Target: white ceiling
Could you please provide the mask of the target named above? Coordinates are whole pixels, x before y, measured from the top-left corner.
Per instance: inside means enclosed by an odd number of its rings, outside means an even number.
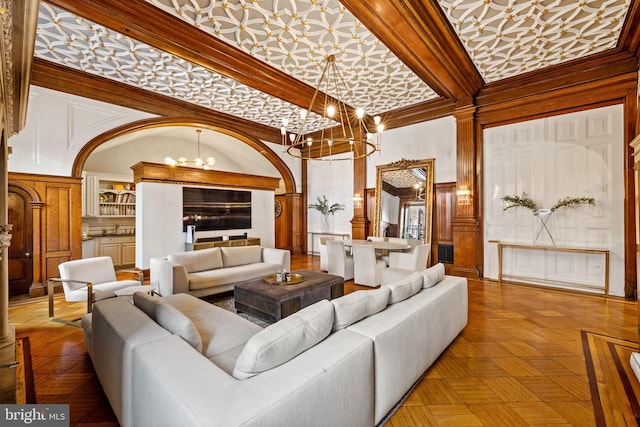
[[[438,97],[433,91],[413,73],[336,0],[317,1],[173,0],[145,0],[151,4],[234,46],[312,86],[316,85],[323,67],[325,55],[333,54],[351,90],[356,103],[370,114],[378,114]],[[495,1],[473,0],[439,0],[440,5],[483,78],[490,82],[588,55],[615,47],[629,6],[629,0],[503,0]],[[289,117],[295,129],[300,108],[221,75],[42,2],[36,39],[35,57],[47,60],[237,116],[276,128],[280,127],[282,117]],[[328,126],[316,115],[310,130]]]
[[[364,107],[371,116],[437,98],[437,94],[421,80],[360,22],[336,0],[280,0],[276,1],[238,0],[145,0],[150,4],[243,51],[311,86],[316,86],[327,55],[333,55],[352,93],[356,107]],[[229,77],[143,43],[53,6],[43,1],[40,6],[35,52],[37,58],[97,75],[275,128],[280,128],[283,116],[289,118],[293,130],[300,128],[299,110],[309,106],[297,106],[243,84]],[[487,83],[579,58],[616,47],[629,6],[628,0],[438,0],[439,5],[482,77]],[[332,125],[314,113],[308,121],[305,130],[312,131]],[[231,145],[228,141],[224,148],[229,152]]]

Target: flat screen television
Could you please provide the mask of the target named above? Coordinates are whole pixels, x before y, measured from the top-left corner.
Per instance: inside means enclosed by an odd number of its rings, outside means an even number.
[[[194,225],[196,231],[217,230],[251,229],[251,191],[183,187],[183,231],[186,231],[187,225]]]

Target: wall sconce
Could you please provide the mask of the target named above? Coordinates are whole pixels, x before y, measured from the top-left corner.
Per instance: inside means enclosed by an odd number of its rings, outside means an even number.
[[[355,193],[353,199],[353,204],[354,208],[361,208],[362,206],[363,199],[361,195],[359,193]]]
[[[466,185],[462,185],[457,189],[456,193],[458,206],[459,205],[470,205],[471,203],[471,192],[467,186]]]

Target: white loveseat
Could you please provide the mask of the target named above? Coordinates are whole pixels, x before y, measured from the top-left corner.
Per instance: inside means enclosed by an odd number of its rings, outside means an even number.
[[[150,259],[150,283],[160,295],[165,296],[180,293],[186,293],[199,297],[225,292],[233,289],[235,283],[258,278],[275,273],[284,268],[290,269],[290,252],[286,250],[256,246],[244,246],[242,247],[232,247],[212,248],[194,251],[171,254],[166,257]]]
[[[434,274],[427,269],[393,284],[372,290],[358,291],[330,301],[322,300],[264,329],[234,314],[185,294],[154,298],[141,293],[134,294],[134,303],[118,298],[97,302],[93,312],[83,318],[85,342],[102,386],[122,426],[329,426],[371,426],[378,424],[467,324],[467,282],[464,278]]]

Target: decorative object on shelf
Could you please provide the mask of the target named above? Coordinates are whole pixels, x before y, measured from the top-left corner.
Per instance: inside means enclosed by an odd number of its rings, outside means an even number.
[[[559,209],[565,207],[574,207],[585,204],[595,206],[595,199],[592,197],[572,197],[568,196],[559,200],[549,209],[539,208],[536,202],[524,191],[521,196],[515,195],[507,195],[501,198],[501,199],[509,204],[503,208],[504,211],[516,207],[525,207],[532,211],[534,216],[539,220],[539,228],[536,230],[533,243],[536,244],[541,235],[544,230],[555,247],[556,244],[548,225],[548,222],[554,212]]]
[[[182,166],[199,168],[204,169],[210,169],[215,163],[215,159],[212,157],[208,157],[205,162],[200,155],[200,135],[202,131],[201,129],[196,129],[197,137],[197,158],[193,160],[190,160],[185,157],[181,157],[176,160],[170,157],[165,157],[164,163],[171,166]]]
[[[0,225],[0,261],[2,260],[2,256],[1,255],[4,249],[10,246],[10,242],[12,237],[12,234],[10,234],[11,230],[12,230],[13,224],[7,224],[5,225]]]
[[[320,212],[323,216],[322,231],[327,232],[331,231],[329,220],[329,216],[334,215],[336,211],[344,210],[344,205],[337,203],[329,204],[329,203],[325,195],[317,197],[316,203],[310,204],[307,206],[311,209],[314,209]]]
[[[295,157],[307,160],[321,160],[326,161],[359,159],[381,150],[383,126],[380,116],[373,117],[374,133],[368,129],[372,124],[366,116],[363,108],[357,108],[351,91],[337,68],[334,55],[327,55],[324,69],[318,82],[309,109],[300,111],[301,127],[298,131],[289,133],[288,129],[289,119],[283,117],[281,130],[283,151]],[[322,111],[324,122],[331,127],[321,129],[319,139],[309,136],[310,131],[306,127],[308,118],[313,111]],[[333,155],[350,152],[350,156],[335,157]],[[317,100],[319,105],[314,108]],[[348,144],[348,150],[343,146]],[[288,145],[287,136],[290,142]]]

